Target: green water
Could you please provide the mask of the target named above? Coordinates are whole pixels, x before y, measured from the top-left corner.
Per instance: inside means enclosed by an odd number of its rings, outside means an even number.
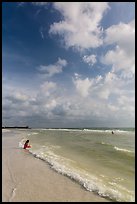
[[[97,192],[100,196],[104,196],[109,198],[115,201],[134,201],[135,187],[135,132],[132,130],[125,131],[124,129],[120,130],[115,129],[113,134],[111,134],[111,130],[87,130],[73,129],[61,130],[57,129],[53,130],[42,130],[30,130],[27,136],[30,140],[33,147],[31,151],[39,157],[43,159],[43,158],[51,164],[54,169],[63,174],[68,176],[81,184],[88,190]]]

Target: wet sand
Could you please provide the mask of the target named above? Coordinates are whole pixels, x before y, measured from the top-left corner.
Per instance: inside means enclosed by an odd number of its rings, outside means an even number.
[[[109,202],[109,201],[93,193],[88,191],[78,184],[67,177],[60,174],[51,169],[49,165],[45,162],[37,158],[32,155],[26,150],[19,148],[19,141],[24,138],[25,131],[12,130],[9,131],[3,130],[2,141],[2,202],[62,202]]]

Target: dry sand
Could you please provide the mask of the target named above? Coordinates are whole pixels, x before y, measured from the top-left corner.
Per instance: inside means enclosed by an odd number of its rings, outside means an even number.
[[[109,202],[109,201],[93,193],[86,190],[81,186],[67,177],[60,174],[51,169],[49,165],[45,162],[35,157],[26,150],[18,148],[19,141],[24,138],[24,132],[20,133],[20,131],[16,131],[19,134],[15,134],[15,132],[13,129],[10,133],[5,130],[2,137],[2,202],[45,202]]]

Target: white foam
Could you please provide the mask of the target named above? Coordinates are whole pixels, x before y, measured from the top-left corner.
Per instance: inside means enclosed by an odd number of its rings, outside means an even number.
[[[118,151],[128,152],[131,153],[135,153],[133,151],[125,149],[119,148],[115,146],[114,145],[114,149]]]
[[[89,129],[83,129],[83,131],[92,132],[104,132],[106,130],[101,130]]]
[[[42,148],[34,151],[35,150],[29,150],[34,156],[43,160],[49,163],[52,169],[53,169],[59,173],[68,177],[76,181],[85,188],[89,191],[92,191],[97,193],[101,196],[106,197],[108,197],[113,200],[120,201],[134,201],[134,197],[133,193],[126,195],[126,198],[124,194],[120,193],[115,182],[108,182],[107,186],[106,184],[105,186],[103,182],[102,184],[102,179],[98,178],[97,177],[93,175],[89,175],[87,172],[82,169],[74,167],[71,165],[73,161],[68,159],[61,156],[56,155],[53,151],[55,147],[50,146],[46,146],[46,148]]]
[[[101,142],[102,145],[105,145],[112,146],[110,143]]]
[[[34,132],[30,134],[33,135],[39,134],[40,133]]]
[[[19,143],[19,148],[23,148],[24,146],[24,144],[27,139],[25,138],[23,138]]]
[[[2,132],[10,132],[10,130],[6,129],[2,129]]]

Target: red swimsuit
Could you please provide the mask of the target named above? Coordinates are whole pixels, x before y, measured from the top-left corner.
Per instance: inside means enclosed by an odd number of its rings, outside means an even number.
[[[26,144],[24,144],[24,149],[32,147],[30,145]]]

